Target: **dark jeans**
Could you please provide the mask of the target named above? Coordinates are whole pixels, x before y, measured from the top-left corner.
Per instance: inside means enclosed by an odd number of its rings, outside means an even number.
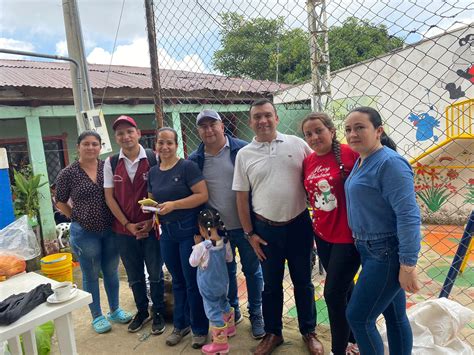
[[[264,289],[262,295],[262,306],[266,332],[280,336],[282,332],[282,317],[284,296],[283,291],[283,282],[285,267],[285,260],[287,260],[290,275],[294,288],[294,293],[300,332],[306,334],[315,331],[316,323],[316,310],[314,300],[314,287],[311,280],[311,257],[313,245],[313,233],[309,214],[307,209],[292,222],[284,226],[272,226],[255,218],[254,229],[257,234],[269,244],[261,247],[267,259],[261,262],[264,280]]]
[[[346,313],[348,321],[358,344],[361,354],[366,355],[383,355],[384,351],[382,339],[376,327],[376,321],[380,314],[383,314],[386,322],[388,340],[390,354],[405,355],[411,354],[413,342],[413,337],[411,329],[406,313],[406,299],[405,292],[400,286],[398,278],[399,274],[398,245],[397,238],[393,237],[371,241],[362,241],[356,240],[356,246],[360,254],[362,263],[362,270],[353,291]]]
[[[332,351],[334,355],[344,355],[348,341],[355,342],[355,340],[351,333],[350,328],[345,315],[346,310],[354,285],[353,279],[357,272],[360,265],[360,257],[354,244],[342,244],[330,243],[315,235],[318,255],[327,273],[324,288],[324,298],[328,308],[328,312],[330,323],[332,344]]]
[[[197,269],[190,266],[189,260],[194,242],[194,235],[198,234],[197,219],[194,215],[192,217],[174,222],[161,224],[162,230],[162,235],[160,240],[162,253],[165,264],[172,277],[172,284],[174,299],[174,306],[173,319],[174,327],[178,329],[184,329],[190,325],[194,334],[199,335],[204,335],[208,333],[209,323],[204,310],[203,301],[198,288],[196,275]]]
[[[245,276],[248,298],[248,309],[250,315],[261,315],[263,280],[261,267],[258,259],[251,245],[244,237],[242,228],[228,231],[232,250],[234,258],[233,261],[227,264],[229,279],[229,284],[228,297],[230,305],[235,309],[236,314],[240,314],[237,279],[237,265],[235,260],[236,248],[238,248],[242,270]]]
[[[133,236],[116,234],[120,252],[120,255],[126,271],[129,285],[132,290],[136,306],[139,312],[148,312],[148,301],[146,284],[145,280],[144,265],[146,266],[149,276],[151,300],[153,304],[152,309],[153,313],[164,313],[165,309],[164,300],[164,284],[162,267],[163,263],[161,255],[159,240],[156,239],[153,229],[147,238],[141,239],[137,239]]]

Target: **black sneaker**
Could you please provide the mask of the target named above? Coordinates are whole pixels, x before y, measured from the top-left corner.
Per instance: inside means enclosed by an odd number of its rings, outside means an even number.
[[[165,321],[163,316],[159,313],[154,313],[153,316],[152,328],[151,332],[153,335],[157,335],[162,334],[165,330]]]
[[[148,312],[138,312],[134,317],[128,327],[128,331],[133,333],[138,331],[142,328],[144,324],[151,320],[151,318]]]

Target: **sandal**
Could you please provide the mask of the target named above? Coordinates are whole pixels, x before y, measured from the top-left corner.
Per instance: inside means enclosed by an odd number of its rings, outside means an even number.
[[[117,323],[126,324],[130,322],[133,317],[133,315],[129,312],[127,312],[121,309],[122,308],[117,308],[114,312],[110,313],[111,312],[107,313],[107,319],[112,322]]]
[[[346,348],[346,350],[345,354],[348,355],[359,355],[360,353],[359,349],[357,345],[357,344],[349,342]]]
[[[92,325],[95,331],[100,334],[110,331],[112,327],[110,322],[102,315],[96,318],[92,321]]]

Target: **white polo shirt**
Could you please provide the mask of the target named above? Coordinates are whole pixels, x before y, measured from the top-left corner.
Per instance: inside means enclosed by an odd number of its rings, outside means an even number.
[[[133,183],[134,178],[140,162],[140,160],[147,157],[145,149],[140,145],[140,149],[138,157],[133,161],[132,161],[123,154],[122,149],[120,149],[119,155],[119,159],[124,158],[125,167],[131,181]],[[112,169],[110,161],[110,157],[108,157],[105,162],[104,167],[104,188],[114,188],[114,183]]]
[[[270,143],[266,142],[257,142],[254,138],[250,144],[242,148],[237,154],[232,189],[236,191],[251,191],[253,211],[258,214],[272,221],[279,222],[286,222],[296,217],[306,209],[306,195],[303,183],[303,159],[313,152],[305,141],[298,137],[277,132],[277,138]]]

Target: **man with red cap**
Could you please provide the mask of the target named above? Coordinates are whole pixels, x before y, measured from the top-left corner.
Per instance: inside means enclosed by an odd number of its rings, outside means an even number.
[[[104,186],[106,201],[115,218],[113,228],[119,248],[122,261],[126,270],[129,284],[132,290],[136,306],[138,311],[128,328],[129,332],[136,332],[142,328],[145,323],[152,319],[152,334],[161,334],[165,330],[163,297],[164,287],[162,268],[163,262],[161,257],[160,244],[152,229],[153,225],[150,214],[144,214],[137,202],[147,196],[147,186],[148,172],[151,166],[156,164],[156,158],[153,152],[145,150],[139,143],[141,134],[134,119],[128,116],[122,115],[115,120],[112,127],[115,133],[115,140],[121,148],[119,154],[107,158],[104,167]],[[148,310],[148,302],[144,265],[146,265],[149,276],[152,305],[152,316]]]

